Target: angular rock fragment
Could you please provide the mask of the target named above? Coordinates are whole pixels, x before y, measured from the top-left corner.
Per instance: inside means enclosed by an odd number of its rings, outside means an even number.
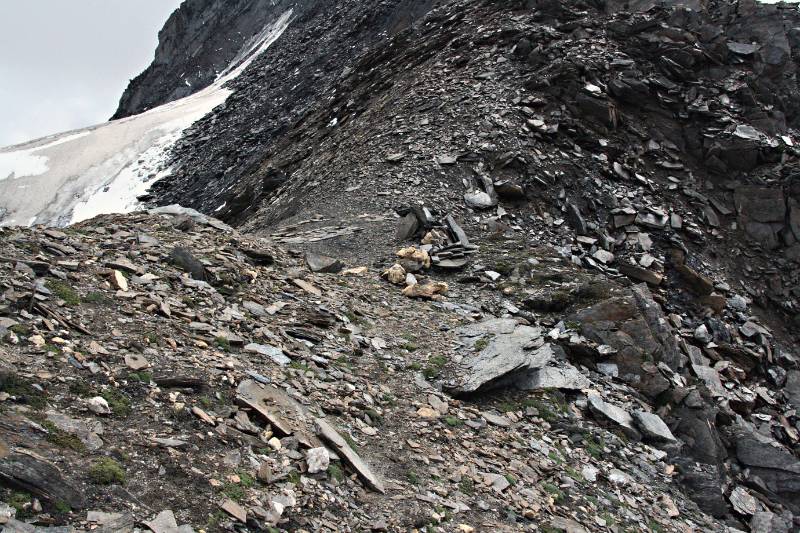
[[[172,510],[166,510],[159,513],[153,520],[145,522],[143,523],[154,533],[193,533],[193,527],[186,525],[179,526]]]
[[[663,280],[663,276],[648,269],[633,265],[627,264],[622,264],[617,266],[618,270],[624,275],[636,281],[642,281],[654,286],[659,286]]]
[[[296,286],[300,288],[306,292],[315,296],[322,296],[322,291],[318,288],[312,284],[304,280],[300,279],[293,279],[292,281]]]
[[[408,212],[398,223],[395,238],[400,241],[404,241],[409,239],[416,235],[419,230],[419,222],[417,216],[412,212]]]
[[[755,431],[745,425],[741,425],[736,433],[736,456],[741,463],[750,469],[751,475],[758,476],[768,489],[780,498],[780,501],[796,513],[800,511],[800,461],[790,452],[773,440]]]
[[[325,447],[311,448],[306,453],[306,461],[309,473],[313,474],[326,471],[330,464],[330,455]]]
[[[542,368],[521,372],[518,377],[513,378],[511,381],[515,387],[521,390],[548,390],[552,389],[573,390],[581,390],[591,387],[591,381],[576,368],[568,363],[564,363],[563,366],[558,367],[552,366],[546,366]],[[562,349],[557,346],[553,346],[553,351]],[[565,356],[560,359],[565,359]]]
[[[411,298],[432,299],[437,299],[441,294],[446,294],[449,288],[447,284],[443,282],[429,282],[424,284],[415,284],[407,287],[402,291],[404,296]]]
[[[252,409],[273,427],[276,433],[281,436],[296,436],[301,443],[310,448],[319,447],[319,442],[313,435],[311,424],[313,419],[304,407],[281,390],[273,386],[260,384],[253,380],[245,380],[238,386],[236,399],[239,404]]]
[[[385,490],[381,481],[371,470],[369,467],[339,434],[334,428],[323,419],[317,418],[315,422],[317,429],[317,434],[320,438],[333,447],[334,451],[350,465],[370,489],[383,494]]]
[[[311,271],[317,273],[338,273],[344,268],[344,264],[339,260],[335,258],[309,252],[306,255],[306,263]]]
[[[754,515],[759,509],[759,505],[757,499],[750,494],[746,489],[740,486],[736,486],[728,497],[734,510],[741,515],[750,516]]]
[[[220,504],[220,508],[237,520],[242,523],[246,523],[248,514],[247,510],[233,500],[228,499]]]
[[[277,364],[283,366],[289,365],[291,363],[291,359],[284,354],[282,349],[271,346],[258,344],[256,343],[250,343],[244,347],[244,350],[248,352],[261,354],[267,357]]]
[[[655,414],[637,410],[632,415],[637,427],[645,439],[649,439],[658,442],[674,442],[677,440],[672,433],[669,428],[659,416]]]
[[[596,394],[590,394],[588,398],[589,409],[597,416],[604,420],[610,421],[618,426],[631,438],[637,439],[642,438],[634,426],[634,419],[627,411],[604,401]]]

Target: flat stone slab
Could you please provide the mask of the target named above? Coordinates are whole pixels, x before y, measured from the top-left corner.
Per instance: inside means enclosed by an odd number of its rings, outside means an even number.
[[[632,416],[637,426],[644,437],[659,442],[676,442],[676,439],[667,425],[658,415],[642,411],[634,411]]]
[[[566,364],[562,367],[558,367],[548,366],[527,372],[514,381],[514,385],[521,390],[542,390],[547,389],[580,390],[591,387],[591,381],[572,365]],[[541,348],[549,347],[551,345],[546,345]]]
[[[459,368],[459,383],[449,388],[452,394],[468,394],[493,388],[501,380],[512,373],[544,367],[554,356],[552,349],[544,343],[541,328],[519,325],[514,319],[492,319],[463,327],[458,332],[460,338],[470,350],[477,350],[464,357]]]
[[[236,399],[240,404],[251,408],[272,426],[275,431],[281,436],[296,436],[300,443],[310,448],[317,447],[321,444],[311,431],[311,423],[313,418],[304,407],[281,390],[273,386],[260,384],[253,380],[245,380],[238,386]]]
[[[323,255],[308,252],[306,255],[306,261],[309,268],[312,272],[323,273],[337,273],[344,269],[345,264],[335,258]]]
[[[259,344],[255,343],[251,343],[244,347],[245,351],[252,353],[257,353],[267,357],[280,366],[285,366],[291,363],[291,359],[284,354],[283,350],[272,346]]]
[[[630,413],[623,409],[608,403],[602,400],[599,395],[593,394],[588,396],[588,401],[590,409],[596,416],[612,422],[621,427],[626,434],[634,438],[638,438],[640,436],[638,431],[634,427],[634,420]]]

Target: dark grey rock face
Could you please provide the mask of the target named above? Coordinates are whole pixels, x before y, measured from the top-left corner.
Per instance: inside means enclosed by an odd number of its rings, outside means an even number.
[[[246,43],[261,31],[269,21],[290,7],[292,3],[284,0],[231,0],[224,2],[216,0],[187,0],[171,16],[159,34],[159,43],[153,63],[129,84],[112,119],[117,119],[136,114],[171,101],[190,95],[210,85],[221,71],[227,67]]]

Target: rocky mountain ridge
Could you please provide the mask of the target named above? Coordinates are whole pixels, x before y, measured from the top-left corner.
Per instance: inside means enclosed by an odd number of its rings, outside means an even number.
[[[800,362],[795,351],[800,301],[800,216],[796,137],[800,16],[795,6],[721,1],[700,2],[392,1],[322,2],[296,7],[291,23],[269,50],[231,83],[231,98],[185,133],[172,154],[173,173],[154,185],[143,201],[186,204],[207,214],[171,207],[140,214],[105,217],[63,230],[5,229],[0,250],[2,401],[13,415],[0,434],[0,477],[9,485],[6,529],[26,531],[24,521],[74,528],[182,530],[389,531],[797,531],[800,526]]]

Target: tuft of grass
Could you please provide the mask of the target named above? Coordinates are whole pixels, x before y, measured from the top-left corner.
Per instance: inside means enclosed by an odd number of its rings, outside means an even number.
[[[462,420],[456,416],[450,415],[443,417],[443,419],[444,423],[451,427],[459,427],[464,425],[462,424],[464,424]]]
[[[235,483],[226,483],[223,487],[221,491],[225,496],[234,501],[238,502],[242,501],[245,497],[245,487],[239,484]]]
[[[92,389],[82,380],[78,379],[79,380],[74,380],[70,383],[69,388],[70,393],[82,398],[94,396]]]
[[[327,472],[331,479],[339,483],[343,481],[345,477],[344,473],[341,467],[337,464],[331,463],[328,468]]]
[[[128,374],[127,378],[131,381],[136,381],[142,383],[147,384],[151,383],[152,379],[152,373],[141,371],[143,372],[132,372]]]
[[[350,448],[358,453],[359,451],[359,447],[355,440],[353,438],[349,433],[340,433],[340,434],[345,441],[346,441]]]
[[[437,355],[430,358],[427,365],[423,370],[423,374],[428,380],[433,379],[437,377],[441,372],[441,371],[448,361],[446,357],[441,355]]]
[[[479,352],[483,350],[487,347],[489,343],[489,339],[486,337],[482,337],[475,342],[474,348],[476,352]]]
[[[420,479],[418,475],[414,471],[410,470],[407,473],[407,480],[413,485],[417,485],[420,483]]]
[[[522,401],[520,405],[526,408],[530,407],[535,409],[539,412],[539,417],[543,419],[549,423],[553,422],[559,418],[559,412],[562,413],[566,412],[566,406],[559,403],[560,402],[548,403],[541,398],[535,397],[530,397]]]
[[[241,470],[238,474],[240,478],[241,485],[245,488],[252,488],[256,483],[255,477],[248,473]]]
[[[79,437],[70,433],[63,431],[50,421],[45,419],[41,421],[41,425],[47,430],[48,434],[46,438],[47,441],[61,448],[70,449],[79,452],[86,452],[86,447]]]
[[[571,467],[568,466],[564,469],[568,476],[577,482],[581,483],[585,481],[581,473],[580,473],[575,469]]]
[[[614,526],[616,522],[615,518],[607,511],[604,512],[600,514],[600,516],[606,523],[606,527],[610,527],[609,528]]]
[[[418,346],[413,342],[409,341],[400,346],[402,347],[401,348],[407,351],[412,353],[418,350]]]
[[[230,343],[228,339],[221,336],[219,336],[214,339],[214,344],[220,349],[226,352],[230,352]]]
[[[37,389],[28,381],[12,373],[4,372],[0,372],[0,392],[4,392],[19,399],[36,411],[41,411],[46,407],[47,402],[45,393]]]
[[[100,393],[100,396],[106,400],[111,408],[114,415],[115,416],[123,418],[129,416],[132,412],[130,400],[120,391],[116,389],[108,389]]]
[[[93,483],[100,485],[112,485],[117,484],[121,485],[125,483],[126,479],[126,473],[124,468],[116,461],[108,457],[104,457],[95,462],[89,471],[89,476]]]
[[[9,330],[17,335],[26,337],[29,336],[32,330],[28,327],[21,324],[14,324]]]
[[[304,372],[307,372],[311,370],[311,367],[304,363],[297,361],[291,361],[289,365],[289,368],[300,370]]]
[[[65,302],[68,306],[77,306],[81,304],[81,299],[77,292],[69,285],[61,281],[51,280],[46,283],[47,288],[57,297]]]
[[[584,447],[587,452],[591,456],[595,459],[599,460],[603,458],[604,453],[605,443],[602,438],[598,439],[590,434],[586,434],[584,440]]]
[[[542,486],[543,489],[553,497],[556,503],[561,503],[565,500],[566,496],[560,489],[557,485],[549,482],[545,482]]]
[[[72,512],[71,506],[65,502],[61,501],[57,501],[54,505],[55,511],[60,514],[68,514]]]
[[[30,494],[23,492],[12,492],[8,498],[7,503],[8,505],[16,510],[16,515],[18,519],[28,517],[30,512],[30,505],[32,502],[32,498]]]
[[[90,292],[83,298],[83,302],[98,305],[111,305],[113,302],[113,300],[101,292]]]
[[[475,492],[474,481],[470,478],[466,476],[463,476],[460,481],[458,485],[459,491],[468,496],[474,495]]]
[[[219,510],[210,515],[207,521],[207,529],[211,531],[217,531],[220,527],[223,522],[228,518],[227,514],[223,511]]]

